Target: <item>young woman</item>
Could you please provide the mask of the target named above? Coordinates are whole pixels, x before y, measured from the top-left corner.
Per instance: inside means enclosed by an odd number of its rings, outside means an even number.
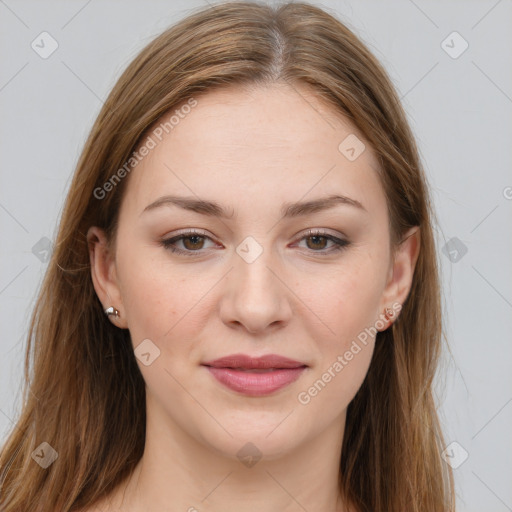
[[[55,247],[30,326],[22,412],[0,455],[0,509],[4,512],[66,511],[186,511],[445,512],[454,510],[452,475],[439,454],[444,447],[432,392],[441,339],[440,293],[428,190],[413,137],[396,94],[383,68],[356,36],[334,17],[311,4],[291,3],[275,7],[252,3],[225,3],[197,11],[156,38],[130,64],[104,104],[83,151],[66,200]]]

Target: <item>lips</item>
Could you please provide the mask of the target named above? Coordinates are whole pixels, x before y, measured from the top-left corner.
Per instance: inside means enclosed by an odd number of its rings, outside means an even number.
[[[204,363],[202,365],[218,368],[230,368],[242,370],[261,370],[298,368],[307,366],[307,364],[274,354],[265,355],[258,357],[254,357],[243,354],[234,354]]]
[[[217,381],[236,392],[251,396],[259,396],[272,393],[290,384],[299,378],[302,373],[308,366],[304,363],[274,354],[265,355],[260,357],[254,357],[243,354],[236,354],[202,363],[209,371]]]

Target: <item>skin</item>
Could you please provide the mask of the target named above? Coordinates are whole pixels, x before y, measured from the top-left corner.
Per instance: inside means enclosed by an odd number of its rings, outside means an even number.
[[[298,401],[298,394],[309,389],[351,346],[357,335],[383,318],[384,308],[403,303],[408,295],[419,250],[419,229],[413,227],[392,259],[386,199],[377,174],[378,160],[369,145],[355,161],[349,161],[337,148],[350,133],[365,141],[356,129],[306,88],[275,85],[270,87],[232,88],[211,92],[198,98],[198,103],[129,175],[129,182],[122,202],[115,254],[108,253],[104,231],[92,226],[89,233],[92,281],[103,307],[116,306],[121,316],[108,318],[120,328],[129,329],[134,348],[148,338],[161,352],[148,367],[137,360],[147,387],[147,428],[145,453],[128,482],[93,510],[154,511],[218,511],[223,510],[279,512],[353,510],[338,497],[338,470],[347,408],[366,376],[375,344],[373,336],[336,376],[305,406]],[[267,397],[250,397],[225,388],[199,363],[234,353],[283,355],[309,365],[297,381]],[[147,205],[166,194],[213,200],[235,214],[232,220],[206,216],[174,206],[164,206],[141,213]],[[280,210],[284,203],[316,199],[332,194],[344,195],[360,202],[366,210],[345,204],[295,218],[281,219]],[[197,255],[174,254],[159,243],[186,228],[203,229],[209,238],[179,240],[174,245]],[[264,252],[249,264],[235,250],[248,235],[255,239]],[[251,468],[242,464],[236,454],[248,441],[255,445],[263,457]],[[316,227],[351,244],[336,252],[332,240],[311,238],[305,230]],[[391,323],[377,324],[381,331]]]

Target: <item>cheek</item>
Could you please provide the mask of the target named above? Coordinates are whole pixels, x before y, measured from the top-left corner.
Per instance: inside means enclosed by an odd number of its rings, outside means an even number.
[[[117,263],[123,301],[129,328],[134,345],[146,338],[153,339],[157,342],[167,332],[184,316],[190,307],[188,298],[194,295],[194,286],[193,281],[186,281],[177,269],[165,264],[164,258],[155,257],[155,248],[133,243],[131,251],[124,251],[123,244],[119,244]],[[190,290],[185,294],[185,289]]]
[[[325,283],[322,294],[317,293],[313,296],[309,296],[308,301],[322,307],[315,311],[329,329],[321,329],[324,335],[312,328],[310,334],[317,342],[318,361],[309,378],[297,397],[298,402],[306,408],[308,418],[322,417],[323,424],[333,421],[345,411],[364,381],[372,358],[376,332],[372,328],[375,324],[374,312],[377,306],[378,297],[369,277],[348,273]]]
[[[373,352],[379,303],[382,290],[384,267],[378,263],[378,258],[372,259],[367,255],[360,254],[353,259],[346,259],[345,265],[321,280],[317,278],[305,281],[302,292],[308,299],[304,301],[310,308],[311,326],[318,323],[318,317],[323,325],[321,332],[311,327],[310,334],[316,341],[320,358],[311,383],[314,387],[310,392],[323,396],[317,401],[325,403],[333,401],[337,404],[335,409],[339,411],[348,405],[364,380],[370,364]]]
[[[219,280],[219,275],[201,270],[200,265],[194,271],[192,265],[177,265],[170,262],[163,249],[141,245],[134,251],[122,253],[120,248],[118,260],[119,274],[122,284],[123,301],[132,342],[135,348],[145,339],[149,339],[159,347],[161,353],[160,364],[175,360],[179,357],[194,360],[201,357],[196,346],[211,310],[210,292]]]
[[[307,298],[306,302],[310,308],[323,322],[328,328],[330,344],[334,343],[338,346],[355,336],[365,328],[373,325],[378,317],[378,310],[381,297],[384,268],[368,256],[362,255],[348,259],[334,271],[323,275],[321,280],[318,276],[304,280],[301,294]]]

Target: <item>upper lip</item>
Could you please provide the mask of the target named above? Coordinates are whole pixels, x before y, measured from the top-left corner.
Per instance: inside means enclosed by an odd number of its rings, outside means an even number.
[[[275,354],[269,354],[257,357],[244,354],[233,354],[224,357],[202,363],[202,365],[220,368],[232,368],[255,369],[284,368],[296,368],[308,366],[304,363]]]

